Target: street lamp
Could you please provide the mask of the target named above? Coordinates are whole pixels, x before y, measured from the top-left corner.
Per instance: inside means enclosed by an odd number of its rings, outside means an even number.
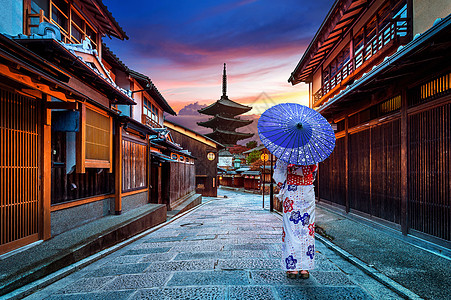
[[[241,164],[241,160],[238,158],[237,157],[234,161],[234,166],[236,169],[240,168]]]

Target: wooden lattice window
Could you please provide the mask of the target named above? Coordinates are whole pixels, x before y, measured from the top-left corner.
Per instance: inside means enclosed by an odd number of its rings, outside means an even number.
[[[108,168],[112,172],[112,141],[113,137],[112,132],[112,118],[104,112],[93,107],[87,107],[82,105],[80,131],[78,134],[77,145],[77,172],[84,173],[86,168]]]
[[[157,107],[153,104],[148,99],[144,97],[143,110],[144,114],[148,116],[152,120],[157,123],[159,123],[159,112]]]
[[[86,109],[86,159],[101,160],[109,160],[109,154],[111,145],[110,142],[110,117],[96,112],[90,109]]]
[[[434,97],[434,96],[441,95],[446,92],[448,92],[451,88],[451,73],[448,73],[429,82],[420,86],[420,95],[422,100]]]
[[[71,36],[71,40],[75,43],[82,43],[82,40],[86,37],[90,40],[93,47],[95,49],[97,45],[96,40],[97,42],[97,34],[94,29],[91,28],[89,24],[86,23],[84,19],[75,12],[75,10],[71,10],[71,26],[70,30]]]
[[[66,0],[35,0],[30,2],[30,13],[27,14],[28,22],[27,34],[36,33],[39,23],[44,21],[52,23],[59,28],[62,36],[62,41],[66,43],[71,43],[80,44],[86,37],[90,40],[93,48],[97,49],[98,43],[97,45],[98,36],[97,32],[86,19],[82,17],[78,10]]]
[[[124,139],[122,142],[123,163],[122,172],[122,188],[123,192],[125,192],[145,188],[147,185],[147,177],[146,173],[147,167],[147,147],[143,142],[143,144],[133,141]]]

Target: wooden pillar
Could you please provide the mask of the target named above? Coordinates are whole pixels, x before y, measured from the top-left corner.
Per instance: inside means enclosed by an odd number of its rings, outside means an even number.
[[[162,200],[162,164],[160,163],[158,167],[158,185],[157,190],[158,200],[158,204],[162,204],[163,203]]]
[[[401,93],[401,118],[400,122],[401,145],[401,167],[400,165],[401,173],[401,221],[401,229],[403,234],[407,236],[409,224],[408,223],[408,136],[407,132],[408,128],[407,115],[407,91],[404,89]]]
[[[349,119],[347,115],[345,118],[345,135],[344,139],[345,147],[345,200],[346,212],[349,213],[350,211],[349,190],[349,134],[348,130],[349,126]]]
[[[318,163],[316,178],[316,182],[317,192],[316,198],[318,201],[318,203],[321,199],[321,191],[320,178],[321,174],[320,167],[321,163]]]
[[[350,71],[350,73],[354,71],[355,69],[355,63],[354,58],[355,54],[354,49],[354,35],[353,28],[351,28],[350,35],[350,44],[349,42],[350,51],[349,56],[350,54],[350,61],[352,65],[351,67],[352,71]]]
[[[80,105],[80,120],[79,127],[80,125],[79,131],[76,135],[76,139],[77,139],[76,143],[77,147],[76,156],[76,172],[79,173],[85,173],[86,171],[85,165],[86,153],[86,106],[83,102]]]
[[[114,161],[115,169],[114,167],[115,183],[115,214],[117,215],[121,214],[122,208],[122,151],[122,128],[120,122],[116,122],[115,127],[116,134],[115,139],[115,149],[116,153]]]
[[[412,40],[414,35],[413,29],[413,0],[407,0],[407,9],[408,27],[407,32],[408,40],[410,41]]]
[[[151,198],[152,193],[152,189],[153,187],[151,185],[152,181],[151,180],[151,173],[152,167],[151,162],[152,164],[151,157],[151,153],[149,140],[149,136],[147,135],[146,134],[147,152],[147,178],[148,196],[148,203],[151,203],[152,201],[152,196]]]
[[[42,205],[41,208],[42,216],[40,224],[41,234],[41,238],[45,240],[49,239],[51,236],[51,217],[50,213],[51,203],[51,109],[47,109],[46,102],[51,102],[51,97],[44,94],[42,100],[42,133],[41,137],[42,141],[41,168],[41,200]]]
[[[30,31],[28,15],[31,11],[31,0],[24,0],[23,3],[23,31],[22,33],[26,35],[30,35]]]
[[[372,167],[373,169],[372,158],[372,129],[371,127],[368,129],[369,135],[369,175],[368,173],[369,179],[369,213],[372,217],[373,213],[373,186],[372,182],[373,172]]]
[[[270,164],[271,162],[270,171],[270,211],[273,212],[273,203],[274,199],[273,182],[273,154],[270,154]]]

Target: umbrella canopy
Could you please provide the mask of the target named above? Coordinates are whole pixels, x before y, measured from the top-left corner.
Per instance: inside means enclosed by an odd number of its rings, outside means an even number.
[[[272,107],[265,111],[260,117],[258,124],[258,130],[261,141],[270,152],[283,161],[291,164],[302,165],[308,165],[315,164],[324,160],[331,154],[335,146],[335,135],[331,126],[328,122],[321,114],[314,110],[303,105],[292,103],[283,103]]]

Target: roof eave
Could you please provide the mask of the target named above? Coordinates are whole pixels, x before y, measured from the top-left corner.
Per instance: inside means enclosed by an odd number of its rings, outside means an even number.
[[[288,82],[292,84],[293,85],[303,82],[299,80],[295,80],[295,78],[296,74],[300,72],[305,66],[307,62],[307,56],[309,56],[312,49],[314,45],[319,37],[321,32],[328,21],[332,16],[333,11],[335,10],[338,5],[342,0],[336,0],[329,11],[327,15],[320,26],[308,47],[305,51],[301,59],[296,66],[294,70],[291,74],[288,80]]]
[[[114,27],[114,30],[116,34],[115,36],[120,39],[122,40],[126,39],[127,41],[129,38],[125,32],[115,19],[112,14],[108,9],[106,5],[103,4],[103,1],[99,0],[92,0],[90,1],[95,2],[94,5],[100,10],[104,17],[108,19],[110,24]]]
[[[164,98],[160,92],[158,90],[149,77],[143,74],[133,70],[129,71],[130,76],[137,80],[143,87],[160,105],[164,111],[170,114],[175,116],[177,115],[176,113]],[[147,85],[151,86],[150,87],[147,91],[146,86]]]
[[[380,64],[374,69],[368,73],[365,77],[360,79],[353,84],[349,89],[345,90],[318,108],[317,111],[322,114],[323,114],[334,104],[341,101],[345,97],[353,92],[359,87],[371,80],[376,76],[384,71],[387,71],[388,68],[397,61],[412,52],[415,48],[427,43],[427,40],[431,38],[442,30],[451,25],[451,13],[447,17],[443,18],[440,22],[429,29],[418,37],[407,44],[400,49],[396,53],[389,57]]]

